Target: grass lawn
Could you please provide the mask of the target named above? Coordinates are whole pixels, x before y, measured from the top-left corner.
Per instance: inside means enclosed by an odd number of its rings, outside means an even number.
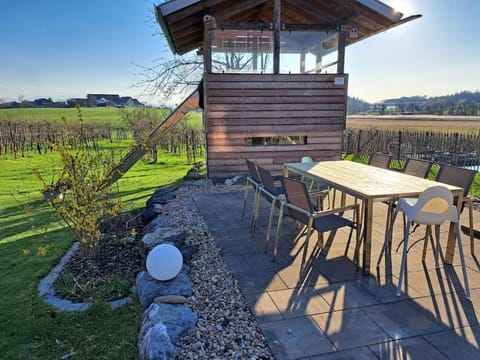
[[[0,164],[2,171],[0,178],[0,274],[0,309],[0,359],[59,359],[65,355],[75,353],[74,359],[132,359],[137,357],[137,340],[142,310],[136,301],[119,309],[113,310],[103,304],[96,304],[86,312],[59,312],[42,301],[37,294],[38,283],[58,261],[74,240],[72,234],[59,222],[54,220],[54,211],[43,202],[40,192],[41,184],[33,174],[33,168],[40,168],[47,179],[49,171],[60,171],[60,163],[56,154],[37,155],[30,154],[25,158],[14,159],[9,156],[0,156]],[[184,158],[159,153],[159,159],[157,165],[139,161],[117,184],[126,209],[144,209],[146,201],[156,189],[164,185],[175,183],[184,176],[190,167]],[[39,246],[47,249],[43,257],[38,252]],[[128,146],[126,142],[121,147],[125,153]]]

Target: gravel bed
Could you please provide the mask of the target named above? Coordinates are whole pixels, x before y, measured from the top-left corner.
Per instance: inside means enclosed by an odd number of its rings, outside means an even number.
[[[224,261],[220,248],[216,244],[203,219],[200,215],[194,203],[192,195],[197,194],[234,192],[244,190],[244,185],[227,186],[223,185],[214,185],[201,186],[185,185],[176,191],[177,198],[168,204],[168,212],[172,217],[172,225],[182,228],[188,234],[186,242],[198,246],[198,252],[192,257],[190,276],[194,285],[193,294],[189,299],[189,304],[198,317],[197,325],[176,344],[180,349],[179,359],[274,359],[265,339],[239,288],[238,283],[233,277]]]

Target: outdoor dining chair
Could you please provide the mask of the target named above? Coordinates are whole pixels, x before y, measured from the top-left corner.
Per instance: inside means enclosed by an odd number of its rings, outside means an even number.
[[[368,165],[378,167],[378,168],[389,169],[390,164],[392,160],[392,156],[390,155],[378,153],[372,153],[369,158]],[[362,206],[360,214],[362,215],[360,215],[363,219],[364,209],[364,205],[362,201]],[[358,199],[356,197],[355,199],[355,203],[357,203]],[[335,198],[335,193],[334,195],[334,200]]]
[[[260,189],[263,185],[255,163],[249,159],[245,159],[248,169],[249,173],[247,177],[244,195],[242,211],[242,220],[244,219],[245,211],[250,185],[253,187],[254,193],[254,200],[252,209],[252,218],[251,225],[253,225],[254,209],[255,211],[257,200],[258,200],[258,196]]]
[[[475,170],[466,169],[448,165],[441,165],[437,176],[436,181],[464,188],[463,201],[459,210],[460,215],[467,204],[469,212],[469,232],[470,240],[471,254],[474,255],[474,240],[473,217],[473,198],[469,197],[468,195],[476,174]]]
[[[417,159],[408,158],[404,167],[405,168],[398,170],[408,175],[415,176],[423,178],[427,178],[429,174],[431,168],[433,164],[432,162],[423,160]],[[393,214],[394,209],[396,206],[396,200],[391,200],[383,202],[388,205],[385,232],[386,234]],[[381,261],[383,254],[385,249],[383,249],[378,260],[377,267]],[[401,243],[397,246],[401,247]],[[404,221],[405,223],[405,216]]]
[[[402,283],[407,264],[408,242],[410,234],[410,227],[413,222],[417,224],[434,225],[436,238],[435,261],[437,268],[440,249],[440,225],[447,221],[454,223],[463,273],[466,297],[470,299],[470,293],[464,255],[459,224],[458,211],[456,207],[453,203],[453,196],[451,191],[443,186],[433,186],[423,191],[418,198],[400,198],[394,212],[388,233],[385,239],[386,242],[391,239],[395,220],[398,212],[403,212],[406,217],[403,238],[403,249],[398,283],[396,295],[400,297]]]
[[[273,215],[275,211],[275,207],[280,209],[282,206],[282,211],[279,212],[283,214],[283,209],[284,191],[282,185],[276,186],[274,179],[271,173],[266,169],[258,165],[258,171],[263,184],[263,186],[260,191],[260,193],[267,201],[271,203],[271,207],[269,216],[265,246],[265,254],[267,251],[269,243],[271,227],[273,219]],[[254,218],[253,223],[252,238],[254,234],[258,216],[258,210],[260,201],[257,201],[255,210],[254,211]]]
[[[308,192],[307,187],[305,183],[294,179],[284,177],[281,179],[286,199],[283,206],[286,207],[289,217],[305,226],[306,236],[303,246],[303,251],[300,269],[299,280],[303,279],[306,268],[306,261],[310,237],[313,231],[317,231],[318,235],[316,247],[322,247],[321,241],[324,232],[336,230],[343,227],[351,227],[348,243],[349,243],[354,229],[356,232],[356,240],[354,260],[358,265],[360,243],[358,219],[359,211],[358,203],[333,209],[315,211],[314,206],[311,201]],[[278,242],[282,219],[282,214],[280,214],[277,229],[274,254],[277,252]],[[344,217],[345,212],[350,210],[354,213],[351,218]]]
[[[428,176],[433,163],[429,161],[419,159],[407,158],[407,159],[406,163],[404,167],[401,171],[406,174],[423,178],[427,178]]]
[[[313,179],[308,179],[303,174],[300,178],[300,181],[305,182],[309,182],[308,187],[308,191],[312,192],[315,185],[316,191],[320,192],[321,190],[323,196],[327,195],[328,201],[329,207],[330,207],[332,203],[332,198],[334,204],[335,202],[336,191],[334,188],[325,186],[325,185],[320,182]],[[302,156],[301,161],[301,163],[314,163],[313,159],[309,156]]]
[[[369,159],[368,164],[369,165],[381,168],[388,169],[390,165],[392,158],[392,156],[390,155],[378,153],[372,153]]]
[[[260,189],[260,195],[271,203],[265,246],[265,252],[267,252],[270,238],[271,229],[275,208],[281,209],[279,213],[283,215],[283,203],[285,199],[284,190],[281,184],[275,184],[277,177],[272,175],[270,171],[263,167],[257,166],[258,171],[262,182],[262,186]],[[323,207],[324,191],[317,190],[308,192],[310,199],[314,199],[314,207],[315,211],[321,210]],[[259,211],[260,201],[257,201],[254,216],[252,234],[252,238],[254,235]]]

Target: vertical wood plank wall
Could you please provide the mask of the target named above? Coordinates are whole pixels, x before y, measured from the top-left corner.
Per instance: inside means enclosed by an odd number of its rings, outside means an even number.
[[[205,86],[204,107],[207,148],[208,177],[212,179],[222,179],[248,172],[244,158],[252,159],[275,173],[280,173],[284,162],[299,162],[302,156],[310,156],[316,161],[341,159],[342,133],[345,127],[346,113],[347,75],[330,74],[278,75],[225,74],[205,74],[204,80]],[[287,145],[246,145],[245,137],[307,136],[307,144]],[[337,78],[344,78],[343,85]]]

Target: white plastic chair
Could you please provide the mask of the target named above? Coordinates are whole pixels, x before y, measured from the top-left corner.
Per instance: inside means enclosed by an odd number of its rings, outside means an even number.
[[[453,203],[453,197],[452,192],[443,186],[432,186],[421,193],[418,198],[400,198],[391,221],[386,241],[390,241],[392,234],[394,222],[399,211],[402,211],[406,215],[406,220],[404,228],[403,249],[399,278],[396,295],[401,296],[401,287],[405,270],[408,245],[408,240],[410,232],[410,227],[412,223],[430,225],[435,225],[436,244],[435,255],[436,265],[438,268],[438,262],[440,246],[440,225],[447,221],[454,223],[458,246],[462,267],[465,286],[466,297],[470,300],[470,293],[465,263],[457,208]]]

